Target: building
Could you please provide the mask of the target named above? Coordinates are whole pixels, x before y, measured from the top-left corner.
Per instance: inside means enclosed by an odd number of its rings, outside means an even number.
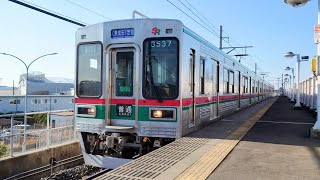
[[[74,83],[75,82],[71,79],[56,77],[45,77],[45,74],[40,72],[34,72],[29,74],[28,78],[28,95],[56,95],[60,94],[67,95],[73,95]],[[20,77],[19,85],[19,89],[20,95],[24,95],[26,92],[26,74],[22,74]]]
[[[3,86],[0,85],[0,96],[7,95],[19,95],[19,89],[17,87],[13,87]]]
[[[27,101],[28,105],[27,108],[27,112],[43,111],[60,110],[70,109],[74,109],[74,96],[72,95],[28,95]],[[17,95],[19,96],[0,96],[0,114],[10,114],[14,112],[24,112],[24,101],[25,96]]]
[[[50,116],[50,120],[52,124],[52,128],[60,127],[71,126],[72,126],[74,121],[73,122],[73,117],[74,113],[72,112],[58,112],[54,113],[51,113]]]

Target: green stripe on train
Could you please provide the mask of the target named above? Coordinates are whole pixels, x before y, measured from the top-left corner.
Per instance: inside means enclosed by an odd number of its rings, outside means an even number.
[[[177,116],[174,121],[170,120],[153,120],[149,119],[149,108],[151,107],[141,106],[140,106],[138,110],[138,117],[139,121],[166,122],[176,122],[177,120]],[[135,118],[135,106],[132,106],[132,115],[128,117],[126,116],[118,116],[116,112],[116,105],[111,105],[110,112],[111,110],[111,119],[116,120],[134,120]],[[95,119],[105,119],[105,105],[95,105],[96,107],[96,115]],[[207,102],[209,103],[197,104],[196,107],[197,108],[208,106],[212,104],[216,104],[216,102]],[[231,99],[233,100],[226,100],[220,101],[220,103],[224,103],[234,101],[236,101],[236,99]],[[187,110],[190,109],[191,106],[185,106],[181,109],[183,110]],[[177,112],[177,108],[175,108],[176,110]],[[80,118],[84,118],[86,117],[82,117]],[[90,118],[92,117],[88,117],[86,118]]]
[[[149,107],[141,106],[140,106],[138,110],[138,117],[139,121],[143,121],[162,122],[175,122],[177,121],[177,117],[175,117],[175,120],[153,120],[149,119]],[[111,119],[116,120],[135,120],[135,106],[132,106],[132,115],[130,116],[118,116],[116,110],[116,105],[111,105],[110,111],[111,113]],[[96,107],[96,115],[95,119],[105,119],[105,105],[95,105]],[[175,108],[176,110],[177,112],[177,108]],[[92,117],[88,117],[86,118],[90,118]]]

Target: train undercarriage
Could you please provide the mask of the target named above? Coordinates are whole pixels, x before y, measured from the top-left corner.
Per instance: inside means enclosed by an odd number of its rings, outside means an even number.
[[[134,159],[152,151],[169,143],[174,141],[174,138],[149,137],[141,137],[134,133],[106,133],[102,134],[90,133],[83,132],[81,133],[86,153],[94,155],[108,156],[112,157],[128,159]]]

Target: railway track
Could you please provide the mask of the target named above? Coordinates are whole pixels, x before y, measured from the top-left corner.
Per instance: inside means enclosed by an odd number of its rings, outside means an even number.
[[[109,171],[111,170],[109,169],[105,169],[97,173],[87,177],[87,178],[84,179],[86,180],[91,180],[104,174],[108,172]]]
[[[23,172],[7,178],[3,180],[9,180],[24,179],[28,179],[32,177],[35,177],[40,174],[48,171],[52,172],[49,174],[52,174],[54,169],[60,167],[58,166],[67,165],[73,163],[77,161],[83,161],[83,157],[81,153],[80,155],[75,156],[65,159],[58,161],[51,160],[51,164],[50,164],[37,168]]]

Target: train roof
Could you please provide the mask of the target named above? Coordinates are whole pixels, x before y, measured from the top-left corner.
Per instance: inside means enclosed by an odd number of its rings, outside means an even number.
[[[249,72],[253,73],[255,72],[246,66],[240,63],[232,57],[226,53],[221,50],[217,47],[193,31],[189,28],[185,26],[184,25],[180,20],[175,19],[171,19],[151,18],[142,18],[140,19],[126,19],[120,20],[108,21],[100,23],[94,24],[87,26],[79,28],[78,31],[81,31],[81,29],[85,29],[86,27],[103,26],[104,26],[111,23],[127,22],[138,21],[169,21],[178,23],[182,25],[183,27],[183,32],[194,38],[200,42],[204,44],[211,49],[217,53],[218,53],[229,60],[230,61],[231,61],[238,66],[247,70],[247,71],[251,71]],[[265,83],[270,85],[272,84],[267,81],[265,81]],[[258,76],[256,77],[261,80],[262,78]]]

